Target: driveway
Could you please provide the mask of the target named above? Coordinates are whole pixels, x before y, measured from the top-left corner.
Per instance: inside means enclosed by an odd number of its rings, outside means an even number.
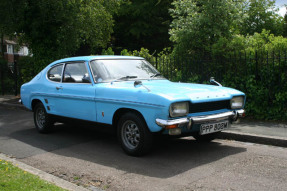
[[[33,123],[33,113],[16,108],[0,105],[0,152],[15,157],[22,162],[90,189],[97,187],[109,190],[285,190],[287,186],[286,176],[287,172],[287,149],[285,148],[224,140],[217,140],[208,144],[199,143],[190,137],[179,139],[161,139],[155,142],[153,152],[146,156],[138,158],[125,155],[118,144],[115,134],[82,125],[71,125],[57,124],[56,131],[50,134],[38,134]]]

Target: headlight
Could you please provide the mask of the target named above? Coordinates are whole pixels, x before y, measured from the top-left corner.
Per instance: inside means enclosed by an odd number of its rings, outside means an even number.
[[[170,109],[170,116],[173,117],[177,117],[187,115],[189,112],[189,102],[179,102],[171,104]]]
[[[238,109],[243,107],[244,103],[244,97],[243,96],[239,96],[237,97],[233,97],[230,102],[231,106],[231,109]]]

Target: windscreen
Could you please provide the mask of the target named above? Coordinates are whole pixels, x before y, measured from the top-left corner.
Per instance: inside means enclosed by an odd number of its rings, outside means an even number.
[[[114,60],[95,60],[90,62],[91,67],[94,77],[95,82],[109,82],[113,81],[132,80],[137,80],[152,79],[150,78],[157,79],[163,79],[162,75],[158,75],[159,73],[152,65],[145,60],[138,60],[120,60],[116,59]]]

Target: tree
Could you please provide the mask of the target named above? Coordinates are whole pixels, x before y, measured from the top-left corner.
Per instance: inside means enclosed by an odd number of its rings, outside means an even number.
[[[171,10],[171,15],[173,19],[169,33],[170,33],[171,37],[170,36],[171,41],[175,43],[175,52],[182,54],[197,55],[203,55],[210,51],[212,45],[217,42],[220,37],[230,38],[236,29],[235,24],[238,19],[238,10],[233,0],[210,1],[202,0],[177,0],[172,3],[173,7]]]
[[[252,35],[256,32],[261,33],[263,29],[269,30],[273,34],[278,35],[282,35],[282,20],[283,18],[277,13],[278,9],[275,6],[275,0],[245,0],[242,9],[242,20],[240,28],[240,33],[244,35],[248,35],[246,34]]]
[[[112,31],[113,23],[112,14],[116,11],[120,1],[114,0],[92,0],[88,1],[84,0],[39,0],[35,1],[31,0],[18,0],[24,3],[22,9],[23,9],[22,20],[16,29],[18,35],[29,47],[32,52],[34,57],[41,60],[46,59],[50,61],[56,59],[74,55],[75,51],[83,44],[88,44],[91,48],[101,47],[105,47],[107,43],[110,39],[110,35]],[[47,64],[46,62],[42,64]]]
[[[117,15],[116,14],[115,19],[114,40],[115,46],[121,49],[138,50],[142,47],[147,48],[153,52],[154,50],[160,51],[164,48],[170,45],[168,31],[171,18],[168,11],[170,7],[172,0],[156,0],[158,1],[150,0],[130,0],[122,4]]]
[[[0,41],[1,45],[0,49],[2,53],[2,58],[4,54],[4,51],[2,51],[4,40],[4,36],[12,37],[15,36],[16,29],[15,31],[15,29],[17,25],[21,20],[22,18],[18,16],[22,13],[22,9],[19,9],[23,6],[22,2],[19,2],[15,0],[9,0],[11,1],[5,0],[1,0],[0,3],[0,20],[1,18],[0,27],[0,36],[1,40]]]
[[[15,32],[16,23],[17,24],[22,19],[17,15],[20,14],[22,10],[18,8],[20,8],[23,4],[20,2],[15,1],[17,0],[9,0],[11,1],[5,0],[1,0],[0,3],[0,20],[1,18],[0,27],[0,49],[1,53],[0,60],[0,83],[2,94],[4,94],[4,69],[7,65],[6,66],[7,62],[4,59],[4,49],[3,51],[4,43],[4,36],[13,37]],[[19,9],[17,13],[15,9]]]

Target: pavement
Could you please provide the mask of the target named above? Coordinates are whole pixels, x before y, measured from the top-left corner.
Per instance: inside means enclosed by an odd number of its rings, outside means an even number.
[[[220,139],[234,140],[244,142],[260,144],[276,146],[283,147],[287,147],[287,122],[276,122],[252,120],[247,118],[248,119],[241,119],[241,121],[232,125],[232,127],[227,131],[222,132],[219,138]],[[19,96],[5,95],[7,96],[0,96],[0,104],[18,108],[25,109],[19,102]],[[62,179],[55,177],[50,178],[48,174],[47,176],[39,176],[42,178],[57,185],[70,190],[80,190],[76,185],[71,185],[65,182],[61,185]],[[29,170],[30,167],[27,165],[22,165],[24,169],[28,167],[27,171],[37,175],[41,174],[37,169],[34,171]]]

